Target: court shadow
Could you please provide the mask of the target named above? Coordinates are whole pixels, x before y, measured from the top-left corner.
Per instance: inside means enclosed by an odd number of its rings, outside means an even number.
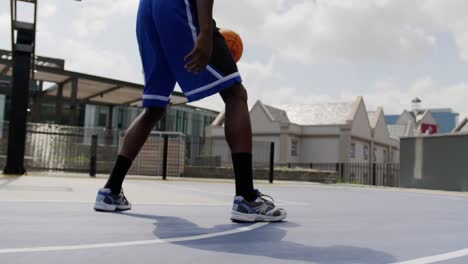
[[[281,222],[279,223],[273,223],[252,231],[198,240],[182,242],[175,242],[175,244],[200,250],[269,257],[275,259],[289,260],[330,264],[354,263],[365,264],[394,263],[398,260],[388,253],[360,247],[341,245],[321,247],[305,245],[289,241],[284,240],[288,229],[301,226],[294,223],[288,222]],[[252,224],[241,224],[235,223],[222,225],[206,228],[200,226],[183,218],[141,214],[123,212],[119,213],[126,216],[156,220],[155,229],[153,233],[158,239],[164,239],[200,235],[231,230]]]

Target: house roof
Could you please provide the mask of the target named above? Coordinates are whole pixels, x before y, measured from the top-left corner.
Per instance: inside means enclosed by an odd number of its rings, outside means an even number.
[[[300,125],[334,125],[345,124],[352,118],[355,102],[351,101],[352,102],[328,103],[295,104],[285,104],[272,106],[268,106],[267,109],[273,109],[281,110],[286,114],[286,118],[292,123]],[[284,120],[285,117],[277,111],[273,110],[275,115],[279,114],[279,119]],[[273,117],[274,114],[270,113]]]
[[[274,121],[278,121],[282,123],[289,123],[290,121],[286,112],[285,111],[271,106],[265,105],[264,105],[266,109],[271,115]]]
[[[381,112],[377,111],[368,111],[368,116],[371,128],[375,128],[377,125],[377,123],[379,119],[379,113]]]

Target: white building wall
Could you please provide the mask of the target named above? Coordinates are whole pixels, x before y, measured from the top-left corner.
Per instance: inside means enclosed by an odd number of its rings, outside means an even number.
[[[422,118],[420,123],[430,124],[434,125],[438,125],[437,121],[435,119],[431,113],[430,112],[428,113],[427,114],[422,117],[424,118]]]
[[[375,152],[375,161],[374,159],[371,161],[378,163],[388,162],[388,151],[388,147],[383,146],[375,144],[374,146]],[[386,155],[387,157],[385,157]]]
[[[409,112],[405,110],[400,116],[395,124],[406,125],[409,123],[413,123],[415,122],[413,118],[409,113]]]
[[[321,162],[328,163],[334,163],[339,162],[340,142],[338,135],[337,137],[303,137],[300,147],[300,163],[317,163]]]
[[[341,133],[341,129],[342,125],[324,125],[322,126],[304,126],[302,129],[302,133],[305,135],[337,135]]]
[[[361,100],[358,107],[352,124],[351,135],[361,138],[366,139],[371,139],[372,135],[371,133],[371,129],[369,121],[368,114],[363,102]]]
[[[392,145],[394,144],[394,141],[390,138],[390,134],[388,130],[387,126],[385,122],[384,117],[383,115],[380,115],[378,121],[374,130],[374,141],[379,142],[377,143]]]
[[[391,162],[394,163],[400,163],[400,154],[399,150],[395,149],[392,149],[392,153],[390,159],[391,157]]]
[[[232,162],[231,159],[230,151],[227,143],[225,139],[212,139],[211,144],[207,144],[205,147],[210,149],[206,151],[212,156],[217,156],[221,157],[221,160],[222,164],[229,164]]]
[[[270,142],[274,142],[275,144],[275,153],[274,160],[275,162],[279,162],[279,154],[281,150],[280,147],[280,142],[279,135],[277,136],[259,136],[253,135],[254,146],[256,144],[260,144],[263,146],[258,149],[262,149],[262,152],[265,151],[269,150],[268,145],[272,143]],[[265,150],[264,151],[265,145],[267,149]],[[268,155],[268,159],[269,161],[269,157]],[[258,143],[255,142],[260,142]]]
[[[370,145],[369,143],[358,140],[352,138],[350,143],[355,145],[355,151],[354,156],[353,158],[350,154],[350,162],[356,162],[358,163],[369,162],[369,159],[372,158],[371,155]]]
[[[301,138],[296,136],[289,136],[288,144],[287,151],[286,149],[289,159],[288,157],[288,162],[295,163],[299,163],[301,160],[301,154],[302,150],[301,143]],[[293,147],[293,143],[294,145],[294,150]]]
[[[272,121],[261,106],[259,105],[261,104],[256,104],[252,109],[250,112],[250,117],[252,121],[252,131],[255,133],[279,133],[280,129],[280,127],[279,123],[275,122]]]

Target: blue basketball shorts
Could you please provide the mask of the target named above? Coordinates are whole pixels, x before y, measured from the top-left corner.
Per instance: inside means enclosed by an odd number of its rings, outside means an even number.
[[[222,90],[242,82],[237,66],[223,37],[215,25],[213,29],[213,53],[209,65],[198,74],[188,72],[185,68],[186,62],[183,58],[192,51],[199,32],[197,13],[195,0],[140,0],[137,19],[137,36],[143,67],[145,83],[143,98],[143,107],[166,107],[170,101],[171,95],[177,82],[190,102],[218,93]]]

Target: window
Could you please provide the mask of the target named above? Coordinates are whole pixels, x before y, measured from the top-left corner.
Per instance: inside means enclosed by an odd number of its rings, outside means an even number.
[[[355,153],[356,149],[356,145],[355,143],[351,143],[349,153],[350,158],[355,158],[356,152]]]
[[[375,147],[373,147],[373,161],[376,162],[377,160],[377,148]]]
[[[298,156],[298,141],[296,140],[292,140],[291,143],[291,156],[296,157]]]
[[[98,118],[97,126],[100,127],[106,127],[107,125],[108,113],[107,109],[100,107],[96,108],[98,109],[97,120]]]
[[[364,145],[363,150],[363,154],[364,160],[367,160],[365,161],[369,160],[369,147],[368,145]]]
[[[387,154],[387,150],[383,150],[384,162],[388,162],[389,160]]]

